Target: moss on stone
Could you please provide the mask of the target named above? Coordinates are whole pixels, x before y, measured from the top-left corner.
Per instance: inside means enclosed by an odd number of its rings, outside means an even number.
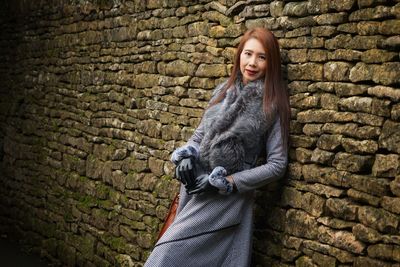
[[[96,196],[100,199],[107,199],[110,193],[110,188],[104,184],[102,183],[98,183],[95,188],[96,192]]]
[[[167,181],[173,181],[174,179],[172,176],[168,175],[165,175],[161,176],[161,179]]]
[[[69,209],[64,209],[63,217],[66,222],[72,222],[74,221],[74,217],[71,210]]]
[[[108,245],[109,245],[111,249],[116,251],[120,253],[124,253],[125,251],[126,246],[127,242],[123,237],[115,237],[111,235],[108,235],[104,237],[104,242]]]
[[[144,224],[145,224],[151,228],[149,229],[158,229],[158,228],[160,221],[158,218],[150,216],[144,216],[143,219]]]
[[[83,212],[87,213],[91,213],[90,212],[93,207],[97,207],[99,204],[99,200],[96,198],[92,197],[88,195],[85,195],[80,197],[77,204],[77,208]]]
[[[112,210],[115,204],[112,201],[108,200],[99,200],[98,203],[99,207],[107,210]]]

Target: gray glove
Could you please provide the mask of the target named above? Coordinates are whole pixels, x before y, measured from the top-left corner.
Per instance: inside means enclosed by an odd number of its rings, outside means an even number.
[[[227,171],[222,167],[219,166],[214,168],[210,175],[204,174],[197,177],[195,183],[192,190],[187,190],[188,195],[195,194],[210,191],[218,191],[220,194],[227,195],[233,192],[233,185],[226,179]]]
[[[171,160],[176,166],[182,159],[186,158],[193,157],[197,159],[199,156],[199,150],[193,146],[191,145],[186,145],[176,149],[172,154],[171,156]]]

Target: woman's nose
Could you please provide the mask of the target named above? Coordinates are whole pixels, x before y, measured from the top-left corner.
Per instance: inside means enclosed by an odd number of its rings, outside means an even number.
[[[249,61],[249,65],[253,66],[257,66],[256,65],[257,62],[256,57],[252,56]]]

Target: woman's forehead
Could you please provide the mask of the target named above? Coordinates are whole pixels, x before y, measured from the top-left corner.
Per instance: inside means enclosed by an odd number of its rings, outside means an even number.
[[[250,38],[252,39],[247,40],[244,45],[243,50],[249,50],[258,52],[265,53],[265,50],[262,43],[258,40],[254,38]]]

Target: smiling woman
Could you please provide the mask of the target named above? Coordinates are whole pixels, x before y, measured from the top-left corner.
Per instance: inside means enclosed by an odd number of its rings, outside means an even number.
[[[289,137],[289,128],[290,112],[288,92],[283,83],[281,69],[281,58],[279,44],[273,33],[267,29],[259,27],[255,27],[245,32],[238,46],[233,68],[230,77],[220,92],[210,102],[211,106],[222,101],[225,97],[228,90],[233,86],[239,82],[245,84],[249,81],[262,81],[264,86],[263,91],[263,109],[266,114],[270,114],[277,110],[280,121],[282,135],[282,139],[285,140],[284,145],[286,148]],[[251,63],[248,67],[246,73],[246,63]],[[254,62],[247,61],[253,57]]]
[[[277,40],[271,32],[263,28],[257,28],[246,31],[238,47],[232,73],[227,81],[217,87],[198,127],[186,145],[175,150],[170,160],[176,165],[176,177],[182,182],[179,204],[175,220],[159,240],[145,264],[146,267],[202,266],[218,266],[241,267],[250,266],[252,238],[254,191],[258,188],[281,178],[285,173],[287,162],[287,149],[290,112],[288,94],[281,77],[280,53]],[[266,163],[256,167],[257,158],[266,149]]]
[[[242,74],[243,78],[243,83],[246,84],[251,81],[254,81],[263,77],[264,77],[267,65],[266,60],[266,52],[261,42],[254,38],[247,41],[241,54],[240,55],[240,70]]]

